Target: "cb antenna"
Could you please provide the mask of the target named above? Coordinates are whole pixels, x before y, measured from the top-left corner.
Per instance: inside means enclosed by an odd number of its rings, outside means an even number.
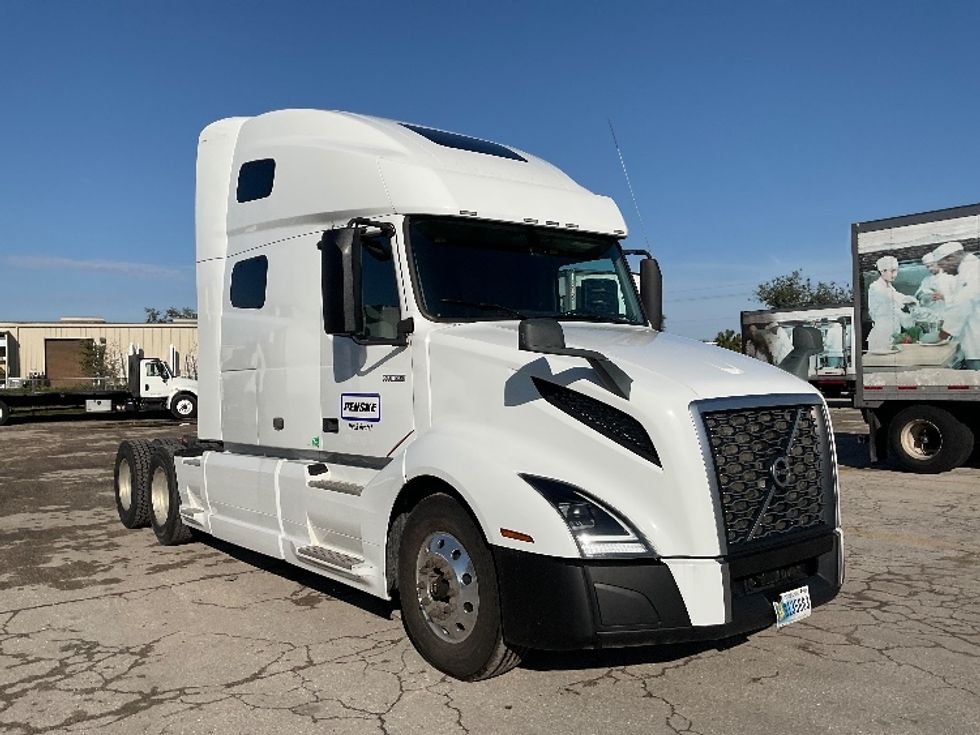
[[[639,209],[638,204],[627,170],[623,155],[619,145],[611,119],[607,118],[613,140],[621,165],[640,225],[647,251],[651,250],[644,221]]]

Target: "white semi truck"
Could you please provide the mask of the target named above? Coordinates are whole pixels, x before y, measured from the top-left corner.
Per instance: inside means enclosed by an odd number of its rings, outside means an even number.
[[[204,532],[399,603],[408,637],[434,667],[466,681],[490,677],[515,666],[526,649],[582,649],[721,639],[800,619],[836,595],[844,578],[834,438],[823,399],[809,384],[753,359],[660,332],[660,273],[653,258],[642,261],[642,305],[620,245],[627,228],[614,202],[583,189],[554,166],[516,149],[439,130],[338,111],[290,110],[214,122],[200,136],[197,170],[197,254],[200,404],[197,437],[176,450],[168,443],[122,442],[116,464],[117,503],[126,526],[150,524],[164,545]]]

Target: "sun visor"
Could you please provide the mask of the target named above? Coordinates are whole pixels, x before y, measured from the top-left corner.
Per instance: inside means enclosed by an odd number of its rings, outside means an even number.
[[[402,214],[433,214],[472,216],[482,219],[531,224],[625,236],[627,230],[622,215],[612,199],[594,194],[583,188],[556,188],[523,181],[517,181],[437,169],[382,158],[380,169],[395,212]]]

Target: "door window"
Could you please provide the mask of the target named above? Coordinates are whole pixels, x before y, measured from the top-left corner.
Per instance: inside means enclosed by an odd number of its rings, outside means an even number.
[[[364,334],[369,339],[388,340],[397,338],[397,328],[400,318],[400,306],[394,260],[390,240],[378,238],[367,238],[363,241],[362,254],[362,299]]]

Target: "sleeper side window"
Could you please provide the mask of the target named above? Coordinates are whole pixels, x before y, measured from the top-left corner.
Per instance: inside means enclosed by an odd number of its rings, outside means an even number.
[[[261,309],[264,305],[266,296],[268,265],[268,259],[265,255],[242,260],[235,264],[232,271],[230,293],[231,305],[236,308],[247,309]]]
[[[362,278],[363,323],[365,336],[370,339],[395,339],[400,318],[400,309],[395,266],[390,240],[386,238],[366,238],[363,243],[361,260]]]
[[[236,194],[237,202],[242,203],[270,197],[274,184],[276,163],[274,159],[260,159],[247,162],[242,165],[239,171]]]

